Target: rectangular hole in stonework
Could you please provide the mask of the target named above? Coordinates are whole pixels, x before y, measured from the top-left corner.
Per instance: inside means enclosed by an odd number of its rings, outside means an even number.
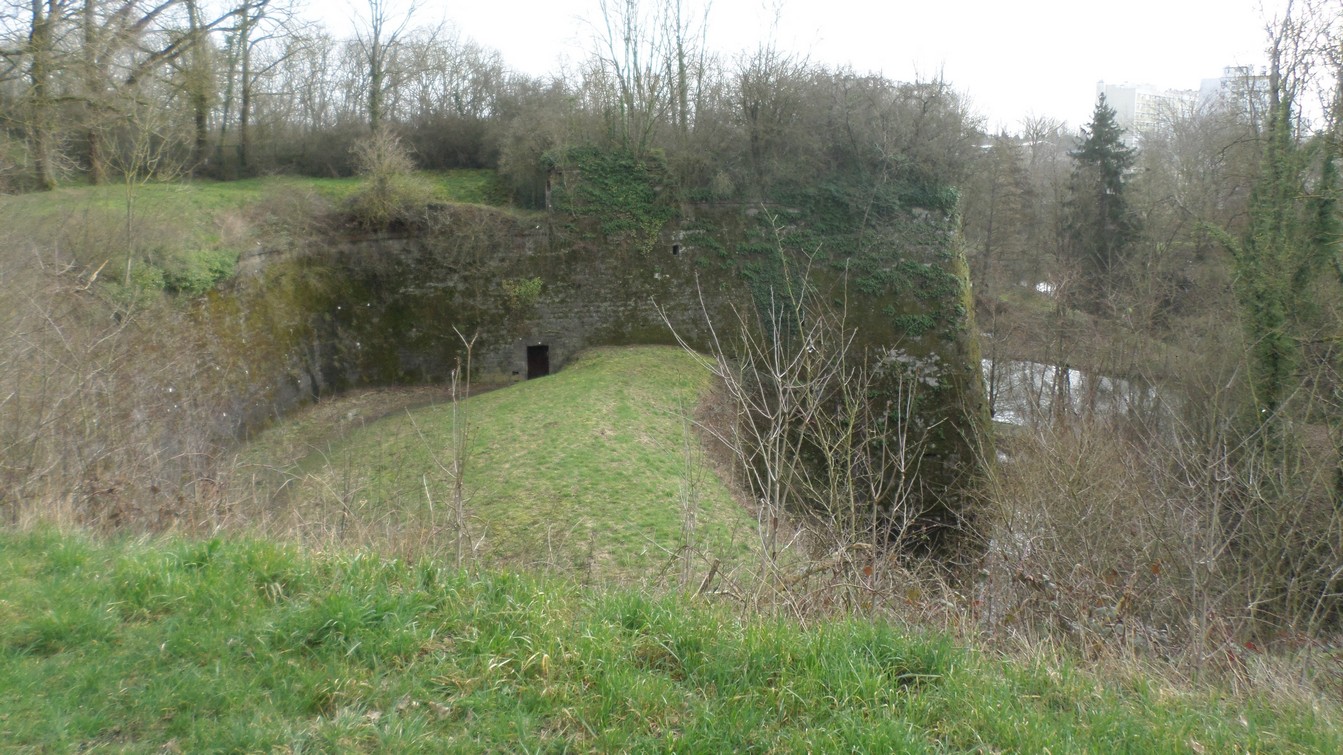
[[[549,345],[539,344],[527,347],[527,379],[531,379],[550,375]]]

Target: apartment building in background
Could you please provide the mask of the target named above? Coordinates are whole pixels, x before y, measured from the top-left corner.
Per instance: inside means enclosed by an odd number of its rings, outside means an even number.
[[[1142,134],[1164,128],[1175,115],[1188,112],[1199,104],[1199,92],[1191,90],[1162,89],[1148,85],[1122,84],[1109,84],[1100,80],[1096,88],[1097,97],[1104,96],[1109,106],[1115,110],[1117,123],[1125,130],[1125,139],[1132,147],[1140,139]]]

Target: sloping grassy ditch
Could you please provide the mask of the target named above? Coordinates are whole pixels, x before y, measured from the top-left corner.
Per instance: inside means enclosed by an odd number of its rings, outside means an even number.
[[[959,647],[945,636],[909,633],[879,622],[840,619],[808,628],[786,621],[747,619],[694,599],[578,588],[573,583],[502,574],[466,575],[425,561],[414,565],[361,555],[312,555],[257,541],[99,543],[76,535],[0,532],[0,726],[6,747],[61,751],[97,748],[121,751],[553,751],[1172,752],[1339,752],[1343,743],[1336,712],[1228,698],[1143,680],[1106,681],[1057,662],[1016,663]]]
[[[470,530],[488,564],[553,570],[592,578],[638,579],[669,568],[685,548],[729,564],[748,558],[756,541],[755,522],[708,466],[692,417],[712,378],[698,359],[674,347],[592,349],[559,373],[475,396],[460,406],[470,435],[464,479]],[[332,407],[314,407],[327,422],[314,424],[311,410],[261,434],[243,454],[240,478],[254,479],[251,469],[271,476],[276,505],[291,508],[302,522],[329,521],[352,513],[367,522],[391,521],[408,530],[439,527],[451,503],[453,407],[447,402],[391,415],[373,422],[350,421],[338,398]],[[297,454],[294,438],[335,438]],[[693,514],[694,534],[687,538],[685,524]]]

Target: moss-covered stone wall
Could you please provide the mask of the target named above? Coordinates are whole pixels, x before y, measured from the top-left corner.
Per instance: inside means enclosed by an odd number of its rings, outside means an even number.
[[[217,347],[221,364],[239,376],[235,413],[245,431],[306,401],[358,386],[444,382],[464,352],[460,335],[477,337],[473,354],[476,381],[504,382],[526,378],[528,346],[547,345],[551,370],[561,369],[580,349],[601,345],[675,343],[659,309],[692,344],[705,345],[707,317],[722,326],[736,322],[731,309],[761,301],[783,273],[783,258],[810,257],[813,278],[821,287],[846,296],[859,350],[898,349],[935,377],[923,386],[915,419],[930,432],[921,471],[924,492],[939,499],[931,517],[938,526],[956,524],[969,508],[960,497],[980,458],[978,445],[987,420],[969,297],[967,268],[957,240],[954,196],[927,200],[886,193],[876,198],[845,196],[845,190],[822,186],[764,206],[672,204],[655,184],[634,192],[584,190],[581,170],[571,166],[552,183],[552,211],[537,215],[471,206],[440,207],[425,226],[406,233],[349,237],[336,234],[279,255],[229,292],[213,294],[200,308],[201,332]],[[653,209],[604,206],[622,202],[658,204]],[[636,181],[652,182],[657,174],[640,169]]]

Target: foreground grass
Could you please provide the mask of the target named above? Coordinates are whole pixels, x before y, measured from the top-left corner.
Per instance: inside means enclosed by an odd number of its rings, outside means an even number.
[[[104,544],[48,531],[0,534],[0,726],[7,746],[68,751],[91,748],[176,751],[289,749],[414,751],[669,750],[692,752],[767,751],[1339,752],[1343,744],[1337,714],[1174,689],[1136,677],[1116,684],[1056,663],[1021,664],[958,648],[944,636],[913,636],[881,623],[845,619],[810,629],[780,621],[739,619],[721,609],[683,598],[582,590],[567,583],[507,575],[472,576],[423,563],[383,562],[364,556],[311,556],[262,542],[211,541]]]
[[[670,568],[684,548],[731,563],[747,556],[756,540],[755,523],[708,466],[689,417],[710,385],[710,375],[694,357],[670,346],[591,350],[557,374],[475,396],[461,405],[471,435],[465,480],[471,534],[488,563],[551,569],[573,575],[628,579]],[[411,531],[433,529],[445,543],[456,531],[446,526],[451,496],[452,405],[441,403],[365,423],[352,423],[340,400],[265,433],[243,454],[247,467],[279,469],[285,493],[281,501],[307,526],[338,521],[347,533],[358,524]],[[328,439],[314,447],[298,443],[304,439]],[[688,537],[684,526],[693,514],[694,534]]]

